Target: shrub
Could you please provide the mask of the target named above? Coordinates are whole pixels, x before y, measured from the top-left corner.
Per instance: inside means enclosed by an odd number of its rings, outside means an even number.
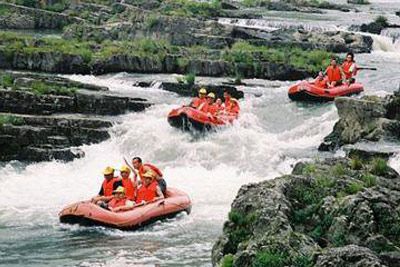
[[[256,254],[256,257],[253,263],[253,267],[266,267],[264,266],[273,267],[282,267],[287,265],[288,257],[287,253],[283,251],[271,250],[267,250],[265,251],[261,251]]]
[[[383,27],[388,27],[389,25],[388,20],[385,16],[381,15],[377,17],[376,16],[375,23],[376,23]]]
[[[232,254],[228,254],[224,256],[221,262],[220,267],[232,267],[233,265],[233,256]]]
[[[157,26],[159,22],[159,18],[158,16],[154,14],[150,14],[150,15],[146,17],[145,22],[146,26],[148,29],[152,29],[153,27]]]
[[[372,166],[371,173],[379,176],[383,176],[387,174],[389,170],[389,166],[387,165],[387,161],[381,158],[374,158],[372,162]]]
[[[32,0],[17,0],[16,3],[18,5],[23,5],[23,6],[35,8],[37,4],[40,1]]]
[[[196,74],[190,73],[186,75],[185,75],[184,79],[186,84],[190,85],[194,85],[196,76],[194,75]]]
[[[0,85],[7,88],[8,87],[12,87],[14,82],[14,78],[9,74],[5,74],[1,76],[0,77]]]
[[[0,127],[1,127],[5,124],[19,125],[23,125],[24,124],[24,120],[23,118],[11,115],[0,115]]]

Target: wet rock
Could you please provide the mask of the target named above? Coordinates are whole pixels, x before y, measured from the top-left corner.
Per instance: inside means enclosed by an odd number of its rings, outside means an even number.
[[[109,138],[108,128],[112,126],[110,121],[92,118],[80,118],[74,115],[52,116],[32,116],[12,114],[8,113],[7,116],[13,116],[18,118],[22,121],[20,125],[5,124],[0,127],[0,143],[2,147],[0,154],[0,161],[18,160],[29,161],[39,161],[56,159],[67,161],[84,156],[83,152],[70,148],[86,144],[97,143],[105,140]]]
[[[315,265],[317,267],[334,267],[338,266],[355,267],[383,267],[387,266],[383,264],[376,255],[373,254],[371,250],[361,247],[353,245],[337,248],[332,248],[322,252],[317,261]]]
[[[333,150],[345,144],[353,144],[361,140],[377,141],[386,138],[388,139],[399,138],[398,130],[400,129],[400,121],[396,119],[398,116],[398,111],[397,102],[399,98],[395,96],[388,98],[370,97],[366,96],[361,99],[347,97],[343,97],[335,99],[335,104],[338,110],[339,120],[335,125],[333,130],[328,136],[324,138],[324,142],[319,147],[320,150]]]

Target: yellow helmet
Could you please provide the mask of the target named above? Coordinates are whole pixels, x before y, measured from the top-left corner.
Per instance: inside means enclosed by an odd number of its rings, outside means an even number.
[[[109,166],[105,168],[103,172],[104,175],[109,175],[114,173],[114,168],[113,168]]]
[[[207,97],[215,99],[215,94],[212,92],[210,92],[207,96]]]
[[[155,176],[155,173],[151,171],[148,171],[146,172],[142,175],[144,179],[145,178],[152,178],[152,180]]]
[[[129,167],[125,165],[124,165],[120,168],[120,172],[126,172],[130,173],[131,171]]]
[[[207,90],[205,88],[201,88],[199,91],[199,94],[207,94]]]
[[[113,194],[118,193],[125,193],[125,188],[121,186],[118,186],[117,189],[116,189],[112,192]]]

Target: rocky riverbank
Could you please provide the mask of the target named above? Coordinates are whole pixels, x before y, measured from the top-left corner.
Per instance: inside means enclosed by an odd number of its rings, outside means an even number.
[[[397,266],[400,259],[400,214],[398,209],[400,202],[400,175],[388,166],[386,160],[378,157],[359,158],[356,153],[351,157],[331,159],[309,163],[297,163],[292,174],[255,184],[243,185],[232,205],[228,220],[224,225],[223,233],[213,247],[212,260],[214,266],[350,266]]]
[[[0,161],[14,160],[33,161],[53,160],[51,159],[68,160],[84,156],[83,152],[76,148],[70,148],[85,144],[98,143],[109,138],[109,129],[113,121],[100,116],[107,115],[118,115],[130,111],[137,112],[142,111],[151,104],[144,99],[124,97],[113,94],[107,88],[79,83],[60,77],[48,75],[2,72],[0,76],[0,144],[2,148],[0,152]]]

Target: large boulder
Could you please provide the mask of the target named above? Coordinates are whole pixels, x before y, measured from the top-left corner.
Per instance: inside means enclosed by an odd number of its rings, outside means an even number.
[[[360,99],[345,97],[335,99],[335,104],[338,110],[339,120],[334,126],[333,130],[328,136],[324,138],[324,142],[319,147],[320,150],[333,150],[345,144],[353,144],[361,140],[376,141],[383,139],[396,139],[400,138],[399,132],[400,128],[400,111],[399,107],[400,99],[400,95],[396,94],[390,97],[381,98],[373,96],[366,96]]]
[[[309,163],[297,163],[292,174],[254,184],[242,185],[232,205],[228,218],[223,228],[223,233],[214,245],[212,252],[212,262],[214,266],[366,266],[397,266],[396,258],[400,251],[400,212],[399,208],[400,200],[400,175],[389,167],[384,159],[372,158],[361,160],[354,158],[337,158]]]

